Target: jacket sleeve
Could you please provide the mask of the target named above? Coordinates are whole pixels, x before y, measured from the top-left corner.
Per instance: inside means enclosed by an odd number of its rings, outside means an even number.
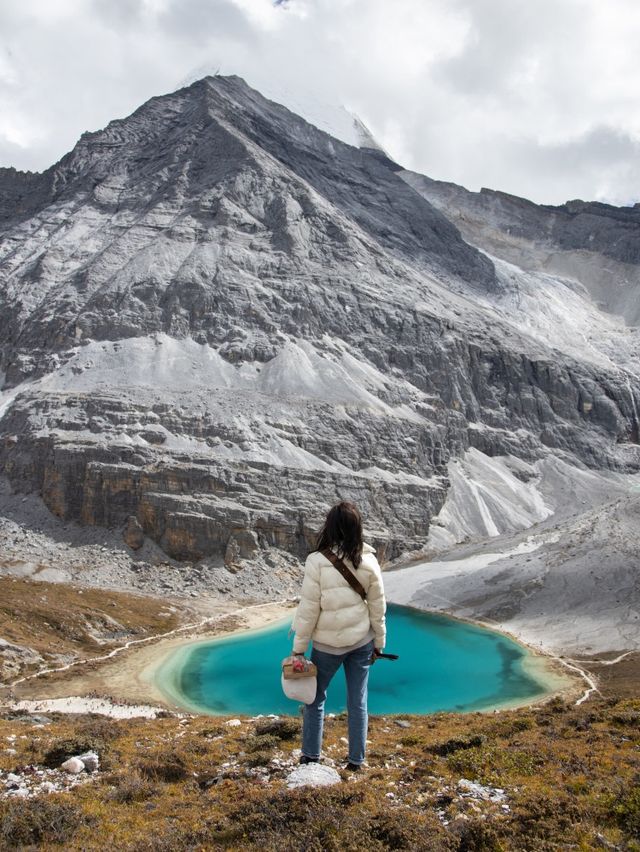
[[[386,639],[386,603],[381,570],[376,558],[372,557],[375,562],[375,570],[372,571],[372,576],[367,595],[368,606],[371,625],[374,631],[374,643],[376,648],[381,651],[385,647]]]
[[[302,585],[300,600],[292,624],[292,628],[295,632],[293,647],[293,653],[305,652],[315,628],[320,612],[321,592],[319,570],[314,560],[308,555],[305,565],[305,572]]]

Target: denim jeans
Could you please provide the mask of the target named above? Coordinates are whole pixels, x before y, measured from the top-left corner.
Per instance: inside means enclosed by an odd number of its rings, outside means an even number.
[[[332,654],[312,649],[311,659],[317,667],[317,690],[314,702],[304,706],[302,742],[302,755],[316,759],[320,757],[323,733],[324,711],[327,689],[331,680],[341,665],[344,665],[347,689],[348,735],[349,746],[348,761],[359,765],[364,761],[368,723],[367,699],[369,670],[375,642],[372,640],[365,645],[345,654]]]

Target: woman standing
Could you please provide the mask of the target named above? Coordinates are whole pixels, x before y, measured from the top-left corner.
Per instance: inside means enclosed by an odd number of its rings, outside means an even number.
[[[293,655],[304,655],[310,640],[313,644],[311,659],[317,667],[317,690],[314,702],[304,707],[301,763],[317,762],[320,758],[323,732],[324,709],[328,685],[340,666],[344,665],[347,688],[347,699],[349,746],[347,769],[357,771],[364,762],[368,722],[367,695],[369,667],[384,647],[386,636],[385,615],[386,605],[380,568],[373,548],[363,541],[362,520],[356,505],[343,501],[330,510],[317,541],[316,549],[307,557],[300,601],[291,627],[295,632]],[[334,560],[343,563],[363,588],[358,592],[335,566]],[[332,557],[325,556],[322,551],[331,551]]]

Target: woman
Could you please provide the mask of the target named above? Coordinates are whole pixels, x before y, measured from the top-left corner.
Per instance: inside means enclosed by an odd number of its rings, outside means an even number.
[[[327,687],[340,666],[344,665],[347,687],[349,749],[347,769],[357,772],[364,762],[368,720],[367,703],[367,685],[370,665],[384,648],[386,636],[385,614],[386,606],[380,567],[373,548],[363,541],[362,520],[356,505],[343,501],[330,510],[317,541],[316,549],[307,557],[300,601],[291,627],[295,632],[293,655],[304,655],[310,639],[313,643],[311,659],[317,667],[317,690],[314,702],[304,707],[301,763],[318,762],[320,758]],[[330,560],[321,553],[326,549],[331,550],[357,578],[366,593],[366,601],[349,583]]]

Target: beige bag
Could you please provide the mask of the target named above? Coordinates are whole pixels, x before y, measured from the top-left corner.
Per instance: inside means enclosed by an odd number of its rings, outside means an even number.
[[[282,662],[281,684],[285,695],[289,698],[310,705],[315,699],[317,688],[317,667],[309,660],[300,656],[286,657]]]

